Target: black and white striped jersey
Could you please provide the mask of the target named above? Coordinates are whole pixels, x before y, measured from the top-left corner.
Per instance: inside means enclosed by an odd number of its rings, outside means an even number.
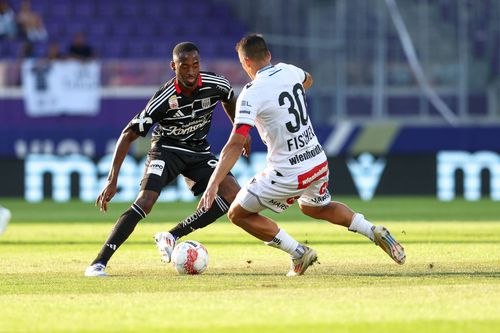
[[[180,151],[210,154],[210,146],[206,138],[211,124],[213,110],[219,101],[228,101],[233,97],[234,93],[229,81],[222,76],[209,72],[201,71],[198,80],[198,89],[190,96],[185,96],[181,91],[175,78],[171,79],[161,87],[149,101],[143,111],[136,115],[127,126],[142,137],[146,136],[149,130],[153,125],[158,124],[153,131],[152,145],[160,146],[168,149]]]

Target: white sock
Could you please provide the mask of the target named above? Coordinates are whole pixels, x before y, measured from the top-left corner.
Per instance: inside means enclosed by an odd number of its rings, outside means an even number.
[[[351,224],[348,229],[348,230],[353,232],[357,232],[364,235],[370,239],[370,240],[374,241],[374,236],[372,228],[375,226],[370,222],[364,218],[364,215],[359,213],[355,213],[352,220]]]
[[[288,235],[284,229],[280,229],[278,233],[270,242],[265,242],[265,244],[274,247],[278,248],[290,254],[294,258],[300,258],[304,254],[305,250],[304,246],[297,241],[289,235]]]

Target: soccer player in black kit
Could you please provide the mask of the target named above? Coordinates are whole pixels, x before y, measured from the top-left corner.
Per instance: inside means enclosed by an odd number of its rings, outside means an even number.
[[[161,87],[149,101],[144,109],[132,119],[122,132],[117,142],[107,183],[95,202],[101,211],[106,211],[108,203],[117,192],[117,182],[119,170],[132,142],[140,136],[145,136],[154,124],[158,124],[154,130],[139,194],[132,206],[120,216],[98,255],[85,271],[85,276],[107,276],[105,268],[110,258],[118,248],[130,236],[138,222],[149,214],[163,187],[171,182],[179,175],[183,175],[190,189],[195,196],[203,193],[218,160],[211,152],[207,137],[211,123],[212,113],[219,100],[230,120],[234,120],[236,99],[232,88],[227,79],[214,73],[200,71],[200,59],[199,50],[196,45],[190,42],[184,42],[174,46],[171,67],[176,76]],[[229,173],[222,182],[214,205],[209,210],[201,209],[196,211],[168,232],[160,232],[155,235],[156,244],[163,260],[169,262],[177,239],[209,224],[226,213],[240,188],[234,177]],[[244,155],[248,156],[251,143],[248,139]]]

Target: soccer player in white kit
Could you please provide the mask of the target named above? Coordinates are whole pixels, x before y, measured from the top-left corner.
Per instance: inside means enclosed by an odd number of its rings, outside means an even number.
[[[241,65],[252,80],[242,91],[238,98],[233,131],[221,154],[220,160],[197,207],[210,208],[217,194],[218,186],[237,161],[243,149],[246,138],[250,129],[255,126],[268,149],[267,158],[267,167],[253,178],[238,194],[227,214],[231,221],[268,245],[281,249],[291,255],[291,267],[287,276],[302,275],[310,265],[317,260],[316,250],[298,242],[270,219],[258,213],[265,209],[270,209],[278,213],[284,211],[296,201],[305,215],[347,227],[351,231],[361,233],[383,249],[397,264],[404,264],[406,256],[403,247],[396,241],[384,226],[375,226],[360,213],[356,213],[343,203],[332,201],[327,187],[329,179],[329,171],[327,158],[315,134],[306,109],[305,90],[311,87],[313,81],[310,74],[292,65],[282,63],[271,65],[271,56],[266,43],[262,36],[253,34],[245,37],[235,45]]]

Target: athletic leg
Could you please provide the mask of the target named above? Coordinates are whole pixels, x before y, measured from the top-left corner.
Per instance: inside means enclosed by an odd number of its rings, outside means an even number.
[[[233,201],[240,188],[234,177],[231,175],[227,175],[220,185],[219,192],[214,204],[207,212],[203,209],[196,210],[194,213],[186,218],[169,231],[176,239],[184,236],[196,230],[207,226],[215,221],[222,216],[227,213],[230,205]]]
[[[149,152],[144,174],[141,184],[141,191],[132,206],[120,216],[98,255],[87,269],[84,275],[91,276],[105,276],[104,269],[111,257],[115,252],[126,240],[131,234],[139,221],[147,216],[150,212],[158,197],[163,187],[174,179],[180,173],[176,171],[182,167],[182,162],[174,154],[157,147],[153,147]]]
[[[397,242],[386,228],[382,226],[375,226],[369,221],[364,218],[363,214],[355,213],[345,204],[338,202],[331,202],[323,206],[308,206],[300,203],[300,208],[303,213],[313,218],[325,220],[331,223],[347,227],[349,231],[361,233],[383,249],[396,263],[403,264],[406,258],[404,248]]]
[[[219,187],[219,192],[214,204],[207,212],[203,209],[199,209],[179,223],[173,228],[168,231],[175,239],[177,239],[191,233],[195,230],[205,227],[215,221],[220,217],[227,213],[229,208],[240,188],[236,180],[232,174],[228,174],[221,183]],[[215,155],[210,155],[198,157],[190,155],[185,157],[186,166],[183,173],[187,184],[195,196],[202,194],[205,190],[209,180],[218,161]]]
[[[98,255],[91,264],[100,263],[106,266],[107,263],[116,250],[123,244],[133,231],[139,221],[147,216],[151,210],[159,195],[157,192],[147,190],[143,190],[139,194],[137,198],[130,208],[120,216],[107,239]]]
[[[147,216],[151,210],[159,195],[159,193],[148,190],[142,190],[135,201],[128,210],[121,215],[115,224],[112,230],[97,256],[86,270],[85,275],[88,276],[106,276],[104,269],[112,256],[116,251],[128,238],[131,235],[139,221]]]
[[[228,213],[228,218],[236,225],[240,227],[255,237],[263,241],[267,245],[280,249],[291,255],[291,268],[287,275],[290,276],[302,275],[310,265],[312,265],[317,259],[316,251],[300,243],[288,234],[284,229],[280,229],[274,221],[258,213],[260,211],[266,208],[260,204],[259,200],[245,189],[240,192],[231,207]]]

